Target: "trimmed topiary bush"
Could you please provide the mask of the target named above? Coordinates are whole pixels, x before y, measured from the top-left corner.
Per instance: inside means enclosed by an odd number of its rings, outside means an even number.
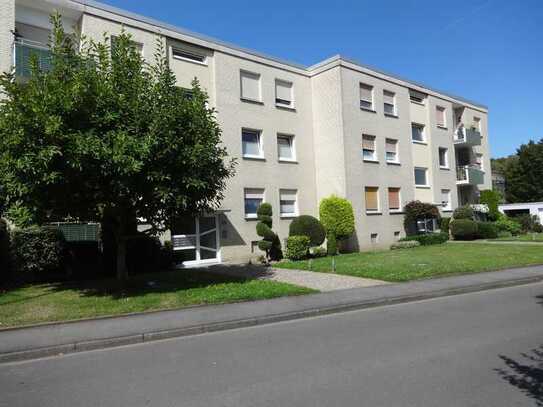
[[[451,219],[450,217],[446,217],[441,219],[440,228],[441,232],[444,233],[449,233],[449,226]]]
[[[52,274],[64,272],[66,257],[66,241],[61,231],[56,228],[47,226],[39,227],[35,226],[23,229],[16,229],[12,234],[11,249],[13,257],[15,270],[17,277],[28,278],[40,278]]]
[[[391,250],[403,249],[416,247],[421,246],[419,242],[415,240],[412,240],[408,241],[401,241],[393,243],[390,247]]]
[[[258,242],[259,249],[265,252],[268,261],[272,260],[276,261],[282,258],[281,244],[279,238],[272,230],[272,213],[273,215],[272,206],[268,203],[261,203],[257,210],[257,216],[259,221],[256,226],[256,231],[259,236],[264,238]]]
[[[417,241],[424,246],[444,243],[450,239],[448,233],[430,233],[428,234],[414,235],[403,238],[399,241]]]
[[[498,237],[498,229],[494,222],[477,222],[478,236],[479,238],[484,239],[494,239]]]
[[[320,246],[324,242],[325,238],[325,230],[323,226],[320,221],[316,218],[312,216],[308,215],[302,215],[293,219],[289,227],[289,236],[307,236],[310,240],[310,246]]]
[[[453,219],[458,220],[462,219],[466,219],[473,220],[474,214],[473,210],[470,205],[466,205],[464,206],[458,207],[453,213]]]
[[[455,240],[473,240],[477,238],[478,234],[478,230],[476,222],[470,219],[455,219],[449,224],[450,231]]]
[[[505,231],[509,232],[513,235],[517,235],[521,233],[522,229],[519,223],[512,219],[504,216],[501,216],[495,223],[496,226],[500,232]]]
[[[327,250],[329,255],[336,255],[338,251],[337,241],[348,239],[354,232],[354,214],[351,202],[345,199],[333,195],[321,200],[319,208],[319,215],[326,232],[327,244]]]
[[[291,260],[301,260],[307,258],[309,253],[310,241],[309,237],[305,236],[289,236],[287,239],[285,256]]]

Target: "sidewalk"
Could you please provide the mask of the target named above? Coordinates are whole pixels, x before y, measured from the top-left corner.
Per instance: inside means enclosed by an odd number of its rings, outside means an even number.
[[[296,297],[286,297],[269,300],[145,313],[64,323],[56,323],[24,328],[15,328],[0,331],[0,362],[6,362],[137,343],[269,323],[383,305],[413,301],[488,289],[543,281],[543,265],[500,271],[465,275],[398,284],[388,284],[365,288],[356,288]]]

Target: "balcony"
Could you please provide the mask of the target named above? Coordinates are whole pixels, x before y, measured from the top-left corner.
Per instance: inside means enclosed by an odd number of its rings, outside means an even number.
[[[455,131],[454,138],[454,145],[460,147],[472,147],[481,145],[481,135],[479,131],[475,128],[470,128],[460,127]]]
[[[477,165],[474,164],[470,165],[457,167],[457,185],[470,185],[474,186],[479,185],[484,183],[484,171]]]
[[[31,69],[31,64],[32,58],[36,58],[39,69],[45,71],[49,70],[51,66],[51,55],[48,46],[38,42],[20,38],[15,41],[15,63],[16,75],[17,77],[26,78],[30,77]]]

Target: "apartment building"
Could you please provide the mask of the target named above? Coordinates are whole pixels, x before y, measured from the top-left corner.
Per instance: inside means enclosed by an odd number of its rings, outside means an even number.
[[[259,254],[256,245],[256,208],[262,201],[271,203],[274,210],[274,228],[282,239],[287,236],[290,219],[300,214],[318,215],[318,205],[321,199],[335,193],[352,201],[356,222],[356,233],[349,243],[353,250],[386,247],[404,235],[402,207],[414,199],[439,205],[445,217],[458,205],[478,202],[478,191],[491,188],[487,119],[487,107],[337,56],[309,67],[297,65],[92,1],[82,0],[3,0],[0,6],[0,70],[14,69],[19,76],[28,75],[28,58],[31,53],[39,55],[42,66],[47,67],[47,39],[50,28],[48,15],[58,9],[66,25],[91,38],[101,39],[103,33],[118,34],[124,26],[141,49],[144,57],[152,62],[157,40],[166,45],[170,66],[176,75],[179,87],[189,87],[193,77],[197,78],[210,95],[210,104],[217,109],[217,118],[223,130],[223,142],[231,156],[238,159],[237,173],[230,181],[220,210],[197,218],[174,220],[169,237],[186,264],[243,260]],[[430,224],[419,226],[425,230],[436,227]]]

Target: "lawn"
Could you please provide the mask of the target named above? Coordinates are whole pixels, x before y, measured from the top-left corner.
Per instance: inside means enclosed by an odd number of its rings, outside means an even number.
[[[246,301],[312,293],[314,290],[284,283],[262,280],[245,280],[210,274],[200,270],[179,270],[175,271],[133,276],[123,288],[114,280],[100,280],[94,281],[33,285],[16,288],[0,293],[0,328],[44,322],[72,320],[100,316],[113,315],[154,310],[179,308],[188,306]]]
[[[492,240],[505,241],[513,241],[527,242],[532,241],[539,242],[543,242],[543,233],[527,233],[529,234],[517,235],[519,236],[506,237],[494,239]]]
[[[528,265],[543,264],[543,247],[539,246],[519,245],[503,245],[459,243],[451,244],[444,244],[389,251],[381,251],[347,254],[336,256],[336,273],[341,274],[376,279],[394,282],[401,282],[457,274],[481,272]],[[332,266],[331,257],[312,259],[311,270],[321,272],[332,272]],[[287,262],[286,261],[275,266],[281,268],[310,270],[310,261]]]

